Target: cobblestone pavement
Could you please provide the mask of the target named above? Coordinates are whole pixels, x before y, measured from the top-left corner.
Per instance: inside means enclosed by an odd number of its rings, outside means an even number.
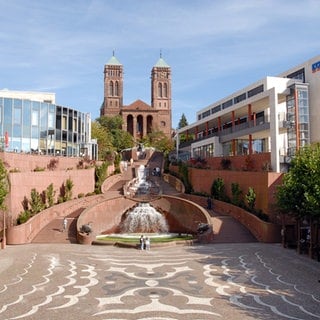
[[[220,244],[153,248],[149,251],[145,251],[107,246],[83,246],[74,244],[35,244],[19,246],[9,246],[0,252],[0,319],[135,319],[146,320],[181,319],[185,320],[210,319],[261,319],[265,320],[298,319],[308,320],[320,319],[320,263],[298,254],[293,250],[283,249],[279,244],[251,244]]]

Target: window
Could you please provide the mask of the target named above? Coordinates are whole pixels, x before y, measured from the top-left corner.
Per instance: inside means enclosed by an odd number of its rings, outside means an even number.
[[[112,81],[110,81],[109,86],[109,94],[110,96],[114,96],[114,85]]]
[[[158,97],[162,97],[162,85],[160,82],[158,85]]]
[[[231,98],[230,100],[227,101],[222,104],[222,109],[225,109],[231,106],[232,106],[233,102]]]
[[[77,120],[75,117],[73,120],[73,131],[77,131]]]
[[[300,80],[303,82],[305,82],[305,73],[304,69],[300,69],[300,70],[294,72],[288,75],[287,74],[287,78],[290,78]]]
[[[262,85],[259,86],[252,89],[247,92],[248,98],[249,98],[264,91],[264,86]]]
[[[32,123],[32,126],[38,126],[39,120],[39,115],[38,111],[34,110],[32,110],[32,121],[31,119]]]
[[[163,96],[166,97],[167,97],[167,85],[168,84],[164,83],[163,88]]]
[[[48,126],[49,128],[53,128],[55,127],[54,124],[54,113],[51,113],[51,111],[48,115]]]
[[[62,128],[63,130],[67,130],[67,116],[63,115],[62,118]]]
[[[234,98],[234,102],[235,104],[240,102],[246,99],[246,93],[244,93]]]
[[[21,120],[22,116],[21,118],[22,109],[20,108],[14,108],[14,124],[19,124],[20,126],[21,122]]]
[[[118,81],[116,81],[115,86],[115,96],[119,96],[119,85]]]
[[[212,114],[217,112],[221,111],[221,106],[219,105],[214,107],[211,109],[211,112]]]

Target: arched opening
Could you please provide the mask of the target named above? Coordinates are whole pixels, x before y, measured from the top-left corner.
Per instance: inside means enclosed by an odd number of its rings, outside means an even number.
[[[115,96],[119,96],[119,84],[117,80],[115,83]]]
[[[168,94],[167,89],[167,85],[168,84],[164,83],[163,88],[163,96],[166,97],[167,97]]]
[[[143,117],[142,115],[138,115],[137,118],[136,136],[136,137],[141,139],[143,136]]]
[[[160,82],[158,85],[158,97],[162,97],[162,85]]]
[[[150,115],[148,115],[147,118],[147,134],[151,133],[152,132],[153,122],[153,117]]]
[[[109,94],[110,96],[114,96],[114,85],[112,81],[110,81],[109,86]]]
[[[133,117],[132,115],[128,115],[127,118],[127,132],[129,132],[132,136],[134,135],[133,124]]]

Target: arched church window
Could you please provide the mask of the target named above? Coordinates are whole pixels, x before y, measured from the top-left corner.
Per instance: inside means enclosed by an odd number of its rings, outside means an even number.
[[[119,96],[119,84],[117,80],[115,83],[115,96]]]
[[[167,85],[168,84],[164,83],[163,88],[163,96],[166,97],[167,97]]]
[[[164,127],[166,126],[166,122],[165,121],[161,121],[161,126]]]
[[[159,83],[158,86],[158,97],[162,97],[162,83]]]
[[[110,96],[114,96],[114,85],[112,81],[110,81],[109,86],[109,92]]]

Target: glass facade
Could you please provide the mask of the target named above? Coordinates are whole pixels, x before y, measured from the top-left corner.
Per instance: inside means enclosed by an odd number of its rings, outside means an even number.
[[[212,157],[214,156],[214,144],[212,143],[209,144],[200,146],[200,147],[193,148],[193,157],[196,158],[200,158],[202,159]]]
[[[91,119],[89,115],[73,109],[49,103],[22,99],[0,97],[0,123],[1,149],[5,151],[12,152],[33,153],[46,155],[63,156],[79,156],[92,155],[85,152],[91,149],[90,134],[91,126]],[[97,155],[93,155],[94,160]]]
[[[297,149],[311,143],[310,142],[310,138],[309,109],[309,101],[308,84],[296,84],[290,88],[290,93],[287,97],[287,121],[288,147],[287,154],[290,158],[295,155]]]

